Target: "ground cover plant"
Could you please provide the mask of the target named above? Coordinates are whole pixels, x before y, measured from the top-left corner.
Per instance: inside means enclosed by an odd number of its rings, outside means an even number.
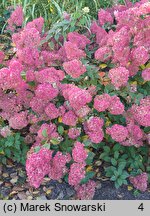
[[[150,99],[149,94],[150,90],[150,65],[149,61],[150,47],[150,30],[149,26],[150,18],[150,1],[143,0],[134,4],[126,0],[126,5],[116,5],[105,10],[101,8],[98,12],[98,20],[94,21],[86,19],[88,25],[84,28],[85,24],[80,16],[74,17],[67,13],[61,18],[64,19],[47,31],[43,29],[44,23],[44,18],[40,17],[24,24],[24,16],[22,7],[18,6],[8,20],[7,30],[11,36],[11,54],[9,59],[5,59],[5,53],[0,51],[0,110],[1,124],[0,159],[4,164],[8,157],[15,161],[25,163],[28,179],[31,186],[38,188],[42,182],[44,177],[48,175],[50,179],[57,180],[63,179],[76,189],[78,199],[92,199],[95,192],[96,184],[94,180],[95,174],[94,164],[100,160],[100,165],[107,177],[114,181],[116,189],[124,184],[132,183],[137,190],[146,191],[150,180],[150,132]]]

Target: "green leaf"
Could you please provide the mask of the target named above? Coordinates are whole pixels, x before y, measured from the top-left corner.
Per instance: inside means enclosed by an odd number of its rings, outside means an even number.
[[[41,148],[39,147],[41,146],[36,146],[35,148],[34,146],[34,151],[35,153],[39,152]]]
[[[123,182],[122,180],[123,184],[128,185],[128,184],[127,180],[123,180]]]
[[[88,140],[83,141],[85,147],[87,147],[91,146],[92,142],[88,139]]]
[[[112,165],[115,166],[117,165],[117,161],[113,158],[111,160]]]
[[[117,190],[120,186],[118,183],[118,182],[115,181],[115,186]]]
[[[123,183],[121,178],[119,178],[118,177],[117,182],[120,187],[122,184]]]
[[[83,184],[87,183],[89,180],[90,179],[94,177],[95,173],[96,172],[90,171],[88,173],[87,171],[85,178],[81,180],[81,182],[79,183]]]
[[[54,145],[58,145],[60,142],[61,141],[56,138],[53,138],[49,141]]]
[[[103,148],[106,153],[109,153],[110,151],[110,147],[106,146],[103,147]]]
[[[110,179],[112,181],[116,181],[116,176],[113,175]]]
[[[8,148],[6,148],[5,151],[6,156],[9,157],[11,156],[11,150]]]
[[[121,177],[122,180],[128,178],[129,176],[130,175],[126,172],[128,171],[123,171]]]
[[[64,178],[65,182],[68,183],[68,175],[65,175]]]
[[[109,162],[111,161],[111,157],[107,156],[106,155],[103,159],[104,161]]]
[[[98,149],[103,147],[105,144],[106,143],[102,142],[97,144],[92,144],[92,146],[94,149]]]
[[[6,157],[3,157],[2,159],[2,163],[6,165]]]
[[[115,170],[114,173],[114,174],[117,178],[119,175],[118,171]]]
[[[93,159],[95,155],[95,153],[91,152],[90,153],[89,151],[88,156],[86,160],[86,164],[89,165],[91,165],[93,161]]]
[[[115,159],[117,160],[119,156],[119,151],[115,151],[114,156]]]
[[[16,140],[15,143],[15,148],[19,150],[20,150],[20,143],[21,145],[20,140]]]
[[[109,155],[105,152],[103,153],[101,153],[99,158],[101,159],[105,159],[103,158]]]
[[[115,152],[120,150],[121,149],[121,145],[119,144],[115,144],[113,148],[114,153]]]
[[[61,126],[58,126],[58,132],[61,136],[64,132],[64,130],[63,126],[59,125]]]
[[[126,161],[122,162],[120,162],[119,165],[118,169],[123,170],[126,166]]]
[[[50,143],[45,143],[42,147],[47,148],[45,149],[50,149]]]
[[[43,129],[42,133],[43,137],[46,137],[44,138],[48,137],[47,130],[45,129]]]

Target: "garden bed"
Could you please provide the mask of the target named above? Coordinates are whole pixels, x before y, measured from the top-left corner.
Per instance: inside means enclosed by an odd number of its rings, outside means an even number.
[[[126,0],[124,5],[114,5],[110,8],[97,10],[97,20],[91,17],[88,6],[69,14],[61,9],[56,2],[52,1],[59,13],[60,17],[49,29],[44,16],[29,20],[25,19],[23,8],[19,5],[15,8],[9,7],[9,17],[2,31],[6,35],[1,35],[2,40],[0,44],[0,163],[5,165],[1,166],[1,199],[105,199],[124,199],[149,198],[150,168],[150,58],[150,30],[149,26],[150,16],[150,1],[144,0],[134,3]]]
[[[72,200],[76,199],[76,195],[73,187],[62,181],[50,180],[47,176],[44,180],[39,189],[33,189],[26,180],[26,174],[24,166],[20,164],[10,164],[12,165],[0,166],[0,173],[1,177],[0,182],[0,190],[1,192],[0,199],[9,200],[15,199],[16,200],[56,200],[54,199],[63,200]],[[118,189],[115,188],[113,183],[108,180],[105,176],[100,176],[99,179],[95,178],[97,184],[97,188],[93,200],[150,200],[150,188],[145,192],[140,192],[135,197],[134,193],[135,191],[132,186],[123,186]]]

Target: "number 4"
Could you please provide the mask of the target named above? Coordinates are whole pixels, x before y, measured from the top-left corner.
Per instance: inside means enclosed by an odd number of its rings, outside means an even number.
[[[139,210],[143,211],[144,210],[143,203],[141,203],[138,208]]]

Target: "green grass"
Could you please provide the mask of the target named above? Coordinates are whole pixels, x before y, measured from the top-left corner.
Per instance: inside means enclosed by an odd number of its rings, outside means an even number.
[[[49,29],[52,24],[53,24],[61,20],[63,12],[65,11],[70,14],[73,14],[79,12],[81,13],[83,8],[88,6],[90,10],[88,16],[97,19],[97,13],[100,8],[104,8],[111,7],[114,1],[112,0],[0,0],[0,30],[2,33],[6,24],[6,21],[10,15],[10,11],[8,9],[9,6],[13,6],[14,8],[18,5],[22,5],[25,16],[25,23],[34,19],[41,16],[45,19],[45,24]],[[117,1],[123,4],[125,0],[121,0]],[[132,0],[132,2],[136,2],[138,0]]]

